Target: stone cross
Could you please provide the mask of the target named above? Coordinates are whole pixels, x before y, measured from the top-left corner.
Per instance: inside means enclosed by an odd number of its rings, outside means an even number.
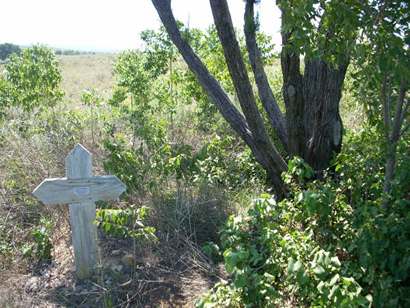
[[[45,179],[41,184],[37,186],[33,192],[34,196],[36,197],[46,205],[61,204],[69,204],[70,219],[77,277],[81,279],[90,277],[97,263],[97,235],[96,226],[94,222],[96,217],[96,209],[95,202],[99,200],[110,200],[117,199],[126,189],[125,185],[115,176],[92,176],[92,154],[80,144],[77,144],[66,158],[66,177]]]

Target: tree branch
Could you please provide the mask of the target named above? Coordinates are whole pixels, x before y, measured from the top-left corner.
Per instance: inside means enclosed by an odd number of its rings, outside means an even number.
[[[282,14],[281,34],[282,40],[281,63],[283,82],[283,94],[286,110],[286,116],[288,140],[288,147],[290,155],[298,155],[303,157],[306,150],[305,130],[303,118],[304,110],[303,78],[300,71],[300,56],[298,51],[293,50],[291,39],[293,32],[287,24],[290,17],[285,4],[284,6],[278,1]]]
[[[388,84],[388,79],[386,75],[384,75],[382,84],[381,89],[381,96],[383,107],[383,120],[385,128],[385,133],[387,141],[390,142],[391,140],[391,123],[390,96],[389,91],[390,88]]]
[[[186,41],[182,37],[179,30],[171,9],[170,0],[151,0],[157,11],[162,22],[166,29],[169,36],[178,49],[190,69],[195,75],[198,81],[204,90],[233,129],[245,142],[250,148],[255,156],[256,160],[264,167],[271,179],[278,198],[283,198],[287,192],[286,188],[281,178],[281,173],[287,169],[286,163],[270,142],[261,146],[260,142],[261,137],[268,137],[263,127],[263,134],[259,135],[259,126],[255,131],[255,123],[251,121],[252,127],[248,126],[244,118],[231,102],[228,96],[214,77],[209,72],[205,66]],[[247,117],[252,118],[251,111],[245,109]],[[256,116],[260,115],[256,108]]]
[[[403,109],[402,118],[401,117],[401,122],[404,123],[405,118],[408,113],[410,105],[410,101],[406,99],[405,106]],[[410,127],[410,123],[408,123],[401,129],[400,136],[400,137],[403,136]]]
[[[209,72],[205,66],[194,52],[187,42],[183,40],[172,12],[171,7],[170,0],[152,0],[161,20],[167,31],[172,41],[176,46],[189,67],[196,77],[202,87],[215,104],[223,116],[235,131],[248,143],[252,137],[250,130],[242,115],[231,102],[228,96],[217,81]]]
[[[263,65],[263,62],[261,57],[261,53],[257,44],[256,37],[256,26],[254,18],[254,0],[247,0],[245,10],[244,19],[245,21],[244,26],[244,30],[250,63],[252,67],[259,93],[259,96],[262,102],[264,108],[268,115],[271,124],[283,145],[287,148],[288,140],[285,121],[284,117],[271,90]]]
[[[272,143],[267,134],[262,118],[258,109],[251,85],[235,34],[228,6],[226,0],[210,0],[211,7],[218,35],[222,44],[227,65],[243,112],[253,136],[260,147],[262,152],[270,159],[278,175],[287,169],[286,163]]]
[[[407,112],[407,106],[404,106],[404,101],[406,92],[404,79],[402,80],[400,84],[399,94],[397,103],[396,110],[392,125],[391,140],[392,142],[396,142],[399,140],[400,136],[400,132],[404,119],[404,113]]]

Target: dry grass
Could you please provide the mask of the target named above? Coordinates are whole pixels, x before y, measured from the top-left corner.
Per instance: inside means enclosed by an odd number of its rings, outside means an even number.
[[[105,98],[109,98],[115,81],[112,72],[112,65],[117,56],[110,54],[59,56],[63,79],[62,87],[65,92],[64,104],[53,110],[44,118],[31,115],[24,116],[16,110],[9,114],[9,122],[0,127],[0,217],[5,217],[0,225],[0,246],[5,242],[10,243],[10,252],[3,256],[0,249],[0,307],[183,307],[192,307],[196,299],[213,285],[218,278],[224,276],[223,271],[203,254],[200,247],[204,242],[217,239],[219,229],[229,214],[236,210],[237,204],[247,202],[237,202],[218,188],[200,187],[195,188],[171,185],[172,189],[163,189],[160,196],[148,196],[141,201],[131,196],[114,206],[124,208],[131,205],[147,205],[153,209],[148,225],[156,226],[159,241],[155,244],[135,247],[135,241],[110,237],[100,233],[101,265],[99,272],[92,280],[80,282],[75,279],[67,207],[44,207],[33,198],[30,192],[45,177],[64,176],[64,158],[75,143],[81,142],[93,153],[95,174],[105,173],[101,164],[105,154],[102,145],[103,120],[98,122],[95,142],[91,142],[89,110],[81,104],[81,92],[88,88],[93,88]],[[39,226],[40,217],[48,217],[53,223],[52,245],[52,263],[47,265],[39,264],[23,256],[21,248],[27,243],[33,242],[32,230]],[[175,143],[188,143],[195,148],[199,148],[201,141],[207,136],[198,134],[193,127],[181,120],[182,125],[175,125],[169,133]],[[135,261],[131,268],[121,263],[123,255],[132,255]],[[82,115],[80,125],[66,110]],[[257,193],[254,187],[252,193],[240,197],[243,201]],[[25,137],[23,132],[31,129],[35,131]],[[184,109],[180,114],[187,115]]]
[[[65,98],[69,104],[78,104],[81,100],[81,94],[83,90],[93,88],[106,99],[110,97],[114,82],[113,71],[112,73],[113,64],[116,58],[116,54],[98,54],[94,55],[85,55],[59,56],[60,65],[62,72],[62,87],[65,92]]]
[[[17,135],[5,140],[10,147],[2,149],[3,158],[0,162],[1,174],[6,176],[0,179],[3,184],[12,179],[18,180],[25,189],[16,191],[13,186],[5,185],[1,200],[0,216],[5,217],[10,230],[7,234],[16,250],[0,274],[0,279],[4,282],[0,286],[0,307],[188,307],[192,307],[198,296],[210,288],[218,278],[224,275],[220,268],[212,263],[202,252],[198,243],[205,241],[199,237],[207,234],[215,236],[219,224],[225,220],[227,204],[223,196],[214,191],[203,189],[199,192],[194,192],[188,189],[179,190],[173,199],[171,194],[166,198],[157,198],[150,206],[154,209],[149,224],[157,227],[159,242],[155,244],[141,244],[131,239],[119,239],[100,233],[101,268],[93,279],[82,282],[75,280],[67,207],[43,207],[30,196],[30,192],[36,184],[46,177],[63,175],[63,154],[57,151],[58,145],[50,143],[48,148],[44,148],[45,140],[21,140]],[[52,238],[53,250],[53,262],[47,265],[32,263],[21,255],[20,245],[31,240],[31,230],[41,216],[48,216],[54,223]],[[123,263],[121,258],[125,255],[132,255],[134,264],[130,266]],[[5,171],[12,161],[18,163],[13,170]],[[102,158],[97,150],[90,147],[97,160]],[[114,206],[125,207],[129,206],[129,202],[124,201]],[[33,205],[26,207],[29,200]]]
[[[90,128],[86,125],[78,130],[69,127],[64,110],[80,106],[81,91],[92,87],[105,98],[109,98],[114,81],[112,73],[112,65],[116,56],[108,54],[59,57],[63,78],[62,87],[66,94],[62,108],[54,111],[57,117],[52,121],[27,115],[27,121],[16,109],[9,115],[10,121],[0,128],[0,217],[6,217],[0,225],[0,236],[8,237],[1,243],[8,242],[11,247],[7,255],[0,254],[0,307],[192,307],[195,300],[212,285],[224,273],[201,252],[200,243],[207,234],[215,238],[217,229],[226,216],[224,197],[212,191],[178,193],[175,197],[171,193],[164,198],[150,201],[154,210],[151,224],[156,226],[159,240],[155,245],[139,246],[135,251],[132,240],[121,240],[100,234],[101,266],[97,275],[91,280],[80,282],[75,279],[67,207],[43,207],[29,194],[44,177],[64,176],[64,157],[75,142],[82,142],[94,155],[95,174],[104,173],[101,164],[104,156],[99,133],[94,143],[90,141]],[[51,265],[37,264],[22,255],[22,245],[33,241],[31,231],[39,225],[39,219],[46,216],[53,221],[52,252],[53,259]],[[18,130],[19,126],[32,128],[47,127],[44,132],[34,134],[35,138],[27,138]],[[127,254],[134,255],[135,263],[131,268],[121,263],[121,257]],[[114,205],[128,207],[128,203]],[[102,125],[98,125],[97,130],[102,131]],[[113,251],[121,251],[114,256]],[[216,219],[209,220],[210,215]]]

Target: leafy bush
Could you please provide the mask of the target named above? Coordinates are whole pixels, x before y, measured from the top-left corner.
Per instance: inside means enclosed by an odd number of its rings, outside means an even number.
[[[392,192],[385,205],[383,190],[383,170],[385,148],[379,146],[383,137],[378,134],[376,129],[367,129],[360,134],[349,136],[349,146],[339,158],[342,188],[354,210],[351,220],[353,234],[351,242],[347,241],[343,243],[345,249],[351,257],[348,262],[362,286],[372,292],[375,307],[407,307],[410,303],[410,241],[410,217],[408,209],[410,202],[409,195],[410,189],[409,185],[410,171],[408,167],[409,157],[409,138],[403,138],[399,145],[397,173],[393,183]]]
[[[117,86],[109,103],[120,121],[125,124],[122,128],[122,133],[112,134],[111,138],[107,138],[104,144],[108,154],[104,165],[107,170],[116,174],[125,182],[131,191],[143,193],[148,192],[155,192],[157,188],[163,188],[168,179],[174,177],[178,180],[183,180],[197,184],[203,182],[213,185],[218,185],[236,190],[248,180],[257,184],[263,172],[247,149],[233,137],[229,136],[222,138],[216,134],[195,149],[183,141],[174,142],[170,132],[174,127],[173,115],[177,104],[179,108],[192,103],[184,100],[192,96],[201,101],[199,87],[195,80],[186,81],[190,77],[187,69],[176,65],[171,70],[169,62],[174,60],[174,50],[163,30],[158,33],[151,31],[144,32],[143,37],[147,44],[146,50],[142,52],[126,51],[120,55],[114,69],[117,79]],[[196,113],[194,115],[197,121],[209,122],[213,115],[203,113],[200,119]],[[182,84],[177,88],[173,88],[171,83]],[[203,33],[193,32],[203,38]],[[187,92],[186,84],[192,88]],[[169,71],[170,76],[164,75]]]
[[[119,209],[101,209],[97,211],[97,217],[96,217],[98,226],[107,234],[114,236],[125,238],[129,238],[151,240],[156,240],[155,229],[152,227],[145,226],[143,222],[147,217],[149,209],[146,207],[141,207],[137,209],[130,208],[125,210]]]
[[[51,255],[52,245],[50,235],[51,237],[51,229],[52,225],[51,221],[45,220],[47,219],[42,219],[40,222],[40,226],[34,230],[32,234],[33,234],[35,245],[35,253],[38,259],[44,261],[50,261],[51,259]]]
[[[402,168],[408,163],[408,152],[400,152],[400,172],[395,180],[395,195],[391,197],[388,206],[383,206],[383,152],[374,141],[381,137],[374,130],[368,129],[359,134],[348,136],[349,141],[335,163],[337,175],[330,173],[322,179],[312,180],[313,173],[309,166],[297,158],[290,161],[288,173],[283,176],[291,188],[291,196],[279,203],[267,194],[256,201],[246,215],[231,216],[221,234],[221,249],[226,269],[230,275],[229,281],[222,281],[197,304],[201,307],[221,306],[244,307],[258,307],[292,305],[323,307],[353,307],[373,305],[377,307],[407,307],[410,302],[410,257],[410,244],[409,186],[400,180],[408,179],[409,169]]]
[[[367,305],[368,301],[362,294],[362,289],[354,278],[347,275],[345,270],[336,254],[322,249],[315,239],[313,230],[308,227],[303,229],[294,228],[301,223],[297,219],[299,212],[297,208],[288,209],[290,202],[277,203],[267,195],[257,200],[246,216],[231,217],[222,233],[222,245],[224,249],[223,255],[226,269],[231,275],[231,280],[228,284],[223,282],[216,286],[216,290],[204,297],[199,304],[200,307],[207,307],[214,303],[221,305],[232,302],[238,306],[261,307],[276,305],[283,305],[291,299],[300,305],[311,305],[317,307],[326,307],[330,304],[336,306],[354,307]]]
[[[264,171],[254,159],[249,149],[241,147],[240,143],[232,137],[228,136],[222,138],[216,135],[200,149],[194,158],[195,167],[192,173],[194,183],[203,181],[212,185],[218,185],[230,189],[239,189],[249,184],[256,185],[261,184],[261,181],[264,177]]]
[[[52,223],[51,221],[45,218],[42,218],[39,225],[33,229],[32,234],[34,242],[33,244],[28,244],[23,247],[23,255],[27,257],[32,257],[33,252],[38,261],[43,262],[47,262],[51,261],[52,257],[51,255],[52,247],[51,237]]]
[[[0,74],[0,119],[5,117],[6,115],[6,108],[10,106],[11,105],[13,101],[12,100],[11,94],[10,94],[12,90],[11,86]]]
[[[47,107],[54,106],[63,97],[63,92],[60,87],[61,78],[61,74],[59,69],[57,60],[52,50],[41,46],[36,46],[24,49],[20,55],[14,54],[10,57],[8,62],[5,67],[4,80],[1,81],[0,90],[0,96],[6,97],[10,105],[18,106],[27,111],[31,111],[36,107]]]

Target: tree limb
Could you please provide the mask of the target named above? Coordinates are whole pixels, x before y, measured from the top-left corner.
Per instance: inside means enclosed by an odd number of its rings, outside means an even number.
[[[404,79],[403,81],[402,79],[400,86],[398,99],[396,109],[395,115],[393,120],[392,127],[391,138],[392,142],[396,142],[399,140],[400,136],[400,132],[404,119],[404,113],[407,112],[407,106],[404,106],[405,96],[406,92]]]
[[[386,157],[385,170],[384,193],[390,193],[391,189],[391,183],[394,177],[396,166],[396,161],[397,147],[401,134],[400,133],[404,119],[403,113],[407,111],[407,106],[404,106],[405,101],[406,89],[405,81],[402,79],[400,83],[399,91],[394,118],[391,120],[391,108],[390,99],[391,95],[390,86],[388,91],[386,88],[388,87],[387,82],[385,77],[382,86],[382,92],[384,116],[384,122],[387,130],[386,134],[387,150]],[[387,206],[387,199],[383,204]]]
[[[217,32],[223,47],[225,58],[238,98],[240,104],[250,129],[255,140],[260,147],[262,152],[271,160],[273,166],[279,175],[286,170],[287,166],[284,160],[270,140],[267,133],[260,113],[257,107],[251,84],[246,69],[235,34],[227,2],[226,0],[210,0],[211,7]]]
[[[383,106],[383,120],[385,128],[385,133],[387,141],[390,142],[391,140],[391,118],[390,99],[389,88],[390,90],[388,79],[386,75],[384,75],[383,78],[381,89],[381,98]]]
[[[405,118],[408,113],[410,105],[410,101],[408,99],[405,103],[405,107],[403,109],[402,117],[401,122],[404,123]],[[410,123],[407,123],[406,126],[403,127],[400,133],[400,137],[403,136],[410,127]]]
[[[286,187],[281,179],[281,173],[287,169],[286,164],[275,148],[269,142],[262,147],[259,139],[268,137],[263,127],[263,134],[259,135],[259,126],[252,122],[252,126],[248,125],[244,118],[241,114],[231,102],[228,96],[214,77],[209,72],[205,66],[186,41],[182,37],[179,30],[171,9],[170,0],[151,0],[158,13],[160,18],[168,33],[172,41],[176,46],[190,69],[195,75],[198,81],[204,90],[233,129],[245,142],[250,148],[255,156],[256,160],[262,165],[267,172],[271,180],[278,198],[282,198],[286,195],[287,191]],[[245,115],[252,118],[251,112],[247,110]],[[260,118],[259,111],[254,115]]]
[[[262,102],[264,108],[268,115],[271,124],[285,148],[287,149],[288,139],[285,120],[283,115],[272,92],[264,69],[260,51],[256,39],[256,26],[254,18],[254,0],[247,0],[246,4],[244,17],[245,21],[244,26],[244,30],[250,63],[252,67],[259,93],[259,96]]]
[[[194,52],[187,42],[183,39],[181,35],[171,9],[170,0],[152,0],[161,20],[167,31],[172,41],[176,46],[189,67],[207,94],[215,104],[223,116],[235,131],[248,143],[252,139],[252,135],[246,122],[241,114],[231,102],[228,96],[217,81],[209,72],[205,66]]]

